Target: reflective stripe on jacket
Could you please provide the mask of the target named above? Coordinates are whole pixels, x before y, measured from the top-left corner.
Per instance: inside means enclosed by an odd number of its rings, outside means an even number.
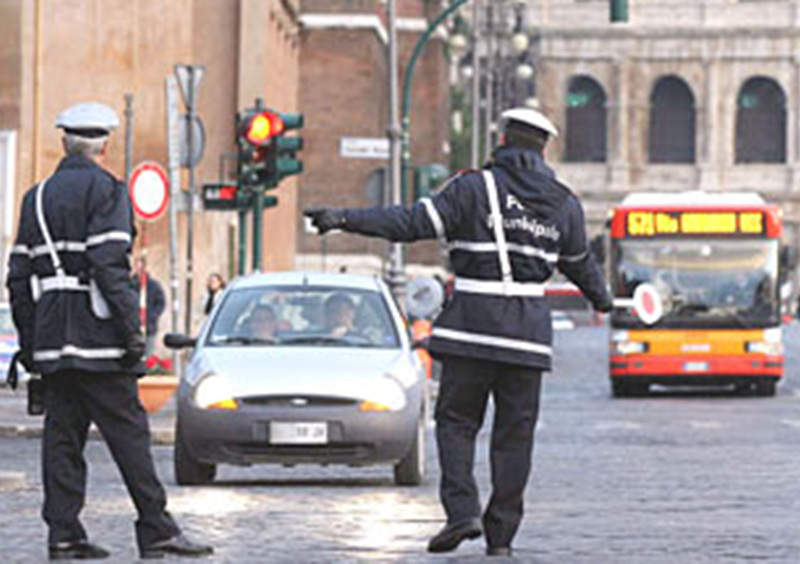
[[[35,187],[24,196],[17,237],[10,256],[8,286],[13,318],[18,330],[21,348],[32,351],[35,371],[45,374],[67,370],[109,373],[144,373],[144,364],[124,368],[120,362],[131,334],[139,331],[137,292],[130,275],[129,255],[135,234],[131,205],[124,185],[88,158],[81,156],[70,156],[63,159],[43,190],[43,206],[46,223],[66,277],[56,277],[53,262],[37,223],[35,208]],[[111,319],[100,319],[91,310],[88,286],[91,279],[96,282],[111,311]],[[31,278],[34,274],[41,282],[42,295],[35,302],[31,287]]]
[[[551,366],[552,329],[549,309],[544,298],[544,285],[557,267],[580,288],[594,305],[609,300],[602,271],[588,250],[582,207],[577,197],[557,180],[538,154],[513,148],[500,148],[495,153],[493,163],[487,169],[496,185],[498,212],[502,219],[496,221],[491,210],[492,190],[488,187],[484,173],[468,172],[455,176],[433,198],[421,200],[409,209],[399,208],[347,210],[344,230],[405,242],[431,238],[444,238],[449,246],[451,263],[456,276],[454,296],[435,322],[430,348],[434,354],[470,357],[549,370]]]

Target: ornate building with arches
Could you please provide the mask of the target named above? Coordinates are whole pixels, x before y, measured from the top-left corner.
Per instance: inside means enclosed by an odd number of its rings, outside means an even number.
[[[586,200],[588,217],[598,229],[608,208],[630,191],[706,189],[715,190],[755,191],[783,207],[787,224],[787,242],[797,242],[800,204],[800,0],[638,0],[630,2],[630,21],[625,24],[610,24],[607,0],[528,0],[528,24],[535,34],[532,46],[536,64],[536,91],[539,104],[563,132],[548,154],[560,174]]]

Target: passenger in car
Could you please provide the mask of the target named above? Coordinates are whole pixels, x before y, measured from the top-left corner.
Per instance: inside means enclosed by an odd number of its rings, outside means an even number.
[[[350,297],[342,293],[337,293],[329,297],[326,301],[324,306],[325,328],[334,337],[344,337],[355,332],[354,324],[355,318],[355,305]]]

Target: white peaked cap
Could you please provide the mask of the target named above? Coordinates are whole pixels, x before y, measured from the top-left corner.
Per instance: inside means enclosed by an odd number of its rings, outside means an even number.
[[[510,121],[514,121],[541,130],[554,137],[558,137],[558,131],[554,124],[543,114],[537,110],[529,108],[516,108],[505,111],[501,115],[502,128],[505,129]]]
[[[72,106],[60,113],[55,123],[55,128],[74,129],[78,130],[87,129],[96,129],[110,131],[119,127],[120,123],[118,118],[114,110],[103,104],[92,102]]]

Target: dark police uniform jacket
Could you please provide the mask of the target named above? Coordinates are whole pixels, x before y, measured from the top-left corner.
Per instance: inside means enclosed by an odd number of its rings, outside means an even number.
[[[456,176],[432,198],[419,200],[411,209],[398,208],[345,210],[345,230],[405,242],[437,237],[446,239],[455,276],[455,293],[435,322],[430,347],[433,355],[453,355],[519,365],[542,370],[551,369],[552,326],[549,309],[544,298],[544,284],[553,274],[556,267],[578,286],[596,307],[608,306],[610,301],[601,269],[590,253],[587,245],[582,207],[577,197],[557,179],[538,153],[503,146],[495,152],[493,162],[482,172],[467,172]],[[494,199],[497,204],[494,214],[490,203]]]
[[[21,349],[33,352],[34,372],[46,374],[67,370],[106,373],[144,373],[143,362],[124,368],[120,362],[131,335],[139,331],[138,295],[130,274],[129,255],[135,235],[131,205],[125,185],[86,156],[74,155],[63,159],[54,174],[47,180],[42,199],[46,223],[64,270],[64,280],[58,277],[37,221],[36,210],[36,186],[27,192],[23,201],[17,237],[10,258],[8,281],[13,318],[18,330]],[[91,309],[88,287],[91,278],[95,281],[112,312],[110,319],[99,319]],[[31,283],[31,275],[37,275],[43,292],[35,303]]]

